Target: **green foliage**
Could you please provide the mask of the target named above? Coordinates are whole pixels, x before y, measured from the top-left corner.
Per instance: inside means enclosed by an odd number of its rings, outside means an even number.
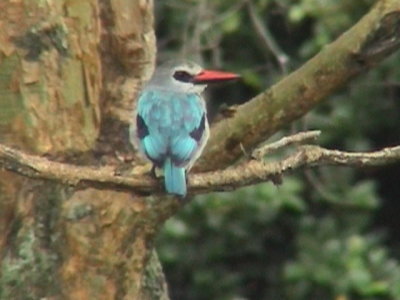
[[[396,220],[387,220],[387,215],[397,217],[400,188],[398,184],[399,166],[388,171],[358,170],[349,168],[325,167],[284,176],[282,186],[276,187],[269,183],[243,189],[230,193],[221,193],[198,197],[177,216],[167,222],[158,244],[159,253],[169,282],[172,299],[200,300],[205,299],[292,299],[296,300],[333,299],[400,299],[400,279],[399,250],[396,246],[400,225]],[[283,75],[275,57],[267,51],[250,20],[246,1],[207,0],[186,1],[177,8],[174,0],[168,0],[158,7],[159,15],[164,15],[160,25],[161,41],[166,41],[160,49],[161,58],[190,47],[193,56],[213,65],[238,72],[243,75],[243,84],[232,86],[215,96],[228,104],[240,103],[264,89]],[[323,134],[317,143],[329,148],[350,151],[366,151],[400,143],[400,105],[399,98],[400,58],[396,55],[388,59],[380,66],[352,82],[344,89],[330,96],[327,100],[291,128],[319,129]],[[296,68],[333,40],[365,14],[375,1],[369,0],[281,0],[261,0],[252,2],[258,16],[279,47],[279,51],[290,56],[289,69]],[[391,227],[384,227],[387,221]]]
[[[369,0],[347,1],[343,0],[339,1],[335,0],[327,0],[323,1],[317,0],[304,0],[302,1],[289,1],[293,3],[288,12],[288,19],[292,22],[298,23],[304,21],[307,17],[318,21],[314,23],[313,29],[315,37],[306,41],[300,51],[303,56],[309,56],[313,54],[331,41],[339,34],[348,28],[370,8],[374,1]]]
[[[380,299],[400,299],[400,265],[390,258],[384,247],[380,245],[383,240],[375,234],[361,234],[364,226],[358,226],[350,216],[343,217],[339,216],[328,216],[320,218],[307,217],[302,220],[297,240],[298,251],[295,261],[286,264],[284,277],[288,285],[288,299],[315,299],[319,294],[327,295],[331,300],[335,297],[352,295],[366,300],[381,297]],[[352,226],[354,230],[347,230]],[[354,225],[361,228],[356,229]]]
[[[190,289],[193,299],[231,299],[246,293],[243,287],[248,284],[255,284],[258,289],[263,289],[262,284],[266,282],[265,277],[273,277],[277,271],[272,257],[282,260],[287,254],[276,246],[281,244],[290,233],[286,231],[301,213],[308,207],[300,197],[303,188],[300,181],[293,179],[287,179],[282,186],[276,187],[266,183],[249,188],[244,188],[232,193],[215,194],[199,197],[184,210],[179,216],[168,221],[159,241],[159,253],[169,280],[179,281],[179,286],[171,290],[171,294],[177,294],[176,299],[180,299],[178,289]],[[287,216],[287,220],[281,218]]]
[[[197,197],[180,215],[168,221],[159,241],[159,253],[169,280],[180,283],[171,290],[174,299],[182,299],[182,294],[187,299],[277,299],[333,299],[340,296],[353,297],[357,299],[400,299],[400,265],[390,257],[382,242],[382,237],[375,233],[366,233],[369,226],[371,214],[377,207],[378,202],[374,183],[370,181],[360,181],[356,185],[344,187],[340,182],[334,181],[325,186],[334,199],[324,197],[317,193],[311,196],[311,204],[304,201],[305,187],[301,180],[288,176],[282,186],[277,187],[267,184],[241,189],[236,192]],[[349,176],[339,172],[345,183]]]

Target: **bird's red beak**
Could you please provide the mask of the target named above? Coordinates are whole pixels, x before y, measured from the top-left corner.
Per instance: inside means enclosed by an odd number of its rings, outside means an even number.
[[[240,75],[233,73],[219,71],[209,70],[204,70],[198,74],[194,77],[192,82],[196,84],[204,84],[218,82],[223,82],[228,81],[235,80],[240,78]]]

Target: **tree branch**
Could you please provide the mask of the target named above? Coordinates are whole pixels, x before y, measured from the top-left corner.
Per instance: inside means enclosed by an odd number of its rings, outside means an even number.
[[[307,140],[313,140],[317,138],[321,133],[321,131],[316,130],[314,131],[310,131],[297,133],[297,134],[286,137],[284,137],[281,139],[277,141],[270,144],[268,144],[257,149],[252,153],[252,157],[256,159],[260,160],[265,156],[268,154],[286,146],[294,144],[303,142]]]
[[[380,0],[373,7],[360,21],[331,44],[323,48],[320,53],[310,60],[299,69],[283,79],[279,82],[250,101],[240,106],[233,117],[225,119],[213,126],[210,139],[203,155],[195,166],[195,170],[208,171],[226,168],[239,158],[243,153],[243,149],[250,151],[284,126],[301,117],[334,91],[350,81],[353,77],[364,73],[400,48],[400,0]]]
[[[354,153],[325,149],[318,146],[308,146],[300,146],[296,151],[280,161],[272,162],[252,159],[237,166],[220,171],[193,174],[189,176],[190,194],[198,194],[219,191],[233,190],[237,188],[266,181],[279,179],[282,173],[304,167],[310,167],[322,165],[335,165],[361,168],[386,165],[396,162],[400,162],[400,146],[392,147],[369,153]],[[94,167],[79,166],[51,161],[45,158],[24,153],[0,144],[0,167],[27,177],[41,179],[59,181],[66,184],[79,187],[96,186],[95,187],[128,189],[137,193],[160,194],[164,192],[161,183],[142,172],[131,176],[125,176],[115,175],[115,166]],[[288,136],[280,145],[293,143]],[[299,140],[299,135],[294,135],[293,141]],[[136,167],[136,171],[140,168]]]

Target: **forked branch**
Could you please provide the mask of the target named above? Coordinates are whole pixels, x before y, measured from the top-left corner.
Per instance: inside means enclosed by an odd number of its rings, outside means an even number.
[[[293,153],[278,161],[270,161],[261,159],[265,154],[291,144],[315,138],[319,133],[318,131],[311,131],[284,138],[279,141],[263,147],[256,150],[252,155],[257,159],[251,159],[240,164],[227,169],[210,172],[193,174],[189,175],[190,194],[200,194],[215,191],[232,190],[257,183],[280,179],[281,175],[290,170],[323,165],[332,165],[354,167],[358,168],[388,165],[400,161],[400,146],[390,147],[377,151],[365,153],[359,153],[330,150],[317,146],[299,146]],[[131,172],[136,175],[116,175],[114,166],[91,167],[55,162],[42,157],[27,154],[0,144],[0,168],[31,178],[59,181],[66,184],[79,187],[94,186],[98,187],[111,188],[129,189],[136,193],[157,194],[163,193],[162,184],[143,172]],[[140,168],[133,168],[137,171]]]

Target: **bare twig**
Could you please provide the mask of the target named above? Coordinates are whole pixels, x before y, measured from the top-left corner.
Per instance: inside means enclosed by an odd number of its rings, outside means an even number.
[[[387,165],[396,162],[400,162],[400,146],[382,149],[383,150],[367,153],[354,153],[325,149],[318,146],[301,146],[298,150],[281,161],[273,162],[266,162],[255,160],[251,160],[234,167],[219,171],[195,174],[190,175],[190,194],[206,193],[214,191],[231,190],[241,187],[274,179],[285,172],[303,167],[310,167],[320,165],[337,165],[362,168],[366,167]],[[113,166],[97,167],[76,166],[69,164],[55,162],[38,156],[30,155],[0,144],[0,167],[27,177],[50,180],[54,180],[78,187],[93,186],[107,188],[120,188],[129,189],[133,192],[140,193],[158,194],[163,193],[162,185],[143,172],[132,176],[123,176],[115,175]]]
[[[283,74],[288,74],[288,68],[287,66],[289,61],[289,57],[280,49],[278,45],[269,31],[267,27],[264,26],[262,21],[257,13],[255,8],[253,2],[248,0],[246,4],[248,9],[249,16],[256,33],[260,39],[267,53],[272,53],[279,65]]]
[[[335,203],[339,201],[335,200],[338,198],[335,194],[331,193],[326,187],[320,178],[314,174],[314,170],[308,169],[309,170],[305,170],[304,174],[308,184],[311,186],[312,190],[316,191],[319,195],[321,197],[326,201],[331,203]]]
[[[233,189],[244,186],[267,181],[272,180],[281,174],[290,170],[298,169],[304,167],[310,167],[324,165],[335,165],[361,168],[366,167],[375,167],[390,164],[396,162],[400,162],[400,146],[387,148],[378,151],[366,153],[354,153],[335,150],[330,150],[315,146],[306,145],[308,146],[302,146],[294,153],[282,160],[277,162],[264,162],[253,160],[231,169],[209,173],[198,174],[191,177],[192,188],[194,191],[215,190]]]
[[[313,140],[317,138],[321,133],[321,131],[315,130],[316,131],[311,131],[301,132],[290,136],[284,137],[277,141],[259,148],[254,151],[253,150],[252,157],[259,160],[260,160],[264,158],[264,156],[272,152],[274,152],[286,146],[307,141]]]

